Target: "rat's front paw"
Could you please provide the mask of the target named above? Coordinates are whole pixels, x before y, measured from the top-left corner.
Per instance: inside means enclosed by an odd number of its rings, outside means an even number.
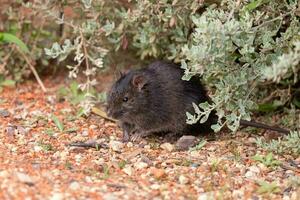
[[[130,141],[135,142],[140,142],[142,139],[142,135],[139,133],[135,133],[130,137]]]
[[[123,131],[122,142],[125,142],[123,143],[128,142],[130,141],[130,137],[128,132],[127,131]]]

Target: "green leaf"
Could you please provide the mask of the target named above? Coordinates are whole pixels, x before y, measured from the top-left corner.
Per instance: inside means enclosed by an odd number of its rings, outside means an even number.
[[[254,10],[263,4],[267,3],[271,0],[254,0],[248,4],[244,6],[243,10],[251,11]]]
[[[62,131],[64,130],[64,126],[62,122],[54,115],[52,115],[51,118],[59,130]]]
[[[28,53],[29,53],[29,49],[25,43],[17,37],[15,35],[8,33],[4,33],[0,32],[0,42],[4,42],[13,43],[17,45],[23,52]]]
[[[292,102],[293,102],[293,103],[296,107],[300,108],[300,100],[296,98],[294,98]]]
[[[222,126],[219,125],[219,124],[215,124],[210,127],[212,128],[214,132],[217,132],[221,130]]]
[[[276,193],[280,192],[280,190],[279,186],[277,186],[275,182],[267,183],[269,182],[262,181],[258,183],[260,186],[257,191],[259,194],[268,193]]]
[[[5,80],[0,82],[0,86],[8,86],[12,87],[15,86],[16,81],[8,79]]]
[[[260,104],[258,105],[258,109],[256,110],[263,112],[267,112],[274,111],[279,107],[283,105],[284,104],[280,101],[276,100],[272,103],[268,103]]]
[[[194,147],[190,148],[190,151],[199,150],[203,148],[207,143],[207,141],[206,140],[202,140]]]

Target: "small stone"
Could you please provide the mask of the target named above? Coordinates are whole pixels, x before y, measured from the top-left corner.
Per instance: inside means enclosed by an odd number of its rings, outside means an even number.
[[[15,136],[13,135],[17,133],[17,132],[16,128],[12,126],[8,126],[6,129],[6,132],[8,136]]]
[[[6,171],[0,171],[0,177],[3,179],[9,176],[9,173]]]
[[[117,200],[120,198],[115,195],[111,193],[108,193],[103,195],[103,199],[108,200]]]
[[[213,192],[205,192],[207,193],[203,193],[198,196],[198,200],[206,200],[215,199],[215,195],[216,196]]]
[[[151,174],[153,174],[153,176],[157,179],[159,179],[165,176],[166,175],[164,170],[163,169],[159,169],[154,167],[152,168],[151,169]]]
[[[249,137],[248,140],[249,143],[251,143],[255,144],[256,142],[256,138],[252,137]]]
[[[183,136],[177,141],[175,147],[176,145],[176,149],[181,150],[187,150],[192,147],[196,145],[198,141],[197,138],[197,137],[190,135],[185,135]]]
[[[241,190],[233,190],[232,195],[234,199],[243,199],[244,195],[244,192]]]
[[[0,112],[0,116],[3,117],[9,117],[10,113],[6,110],[5,109],[1,109]]]
[[[94,130],[98,128],[98,126],[97,125],[93,125],[93,124],[89,126],[89,128]]]
[[[123,147],[124,147],[124,143],[117,141],[110,141],[109,146],[112,150],[116,152],[120,152]]]
[[[189,179],[182,175],[180,175],[179,178],[179,183],[183,185],[187,184],[189,181]]]
[[[85,137],[89,136],[88,130],[84,130],[81,135]]]
[[[19,181],[26,184],[31,185],[35,184],[34,183],[34,182],[33,178],[26,174],[21,172],[17,172],[16,175]]]
[[[148,164],[144,162],[138,162],[134,164],[134,167],[139,170],[139,169],[143,169],[148,167]]]
[[[69,185],[69,188],[72,190],[78,190],[80,188],[80,184],[78,182],[74,181]]]
[[[75,160],[78,164],[81,160],[82,158],[82,156],[78,154],[76,155],[75,156]]]
[[[161,186],[158,184],[154,184],[149,187],[154,190],[159,190]]]
[[[27,129],[22,126],[18,126],[17,129],[19,134],[20,134],[24,135],[28,133],[29,129]]]
[[[133,147],[133,143],[132,142],[128,142],[126,146],[129,148]]]
[[[249,170],[255,173],[260,173],[260,169],[256,166],[251,166],[250,165]]]
[[[260,169],[256,166],[250,166],[245,174],[245,177],[250,178],[256,178],[259,173],[260,173]]]
[[[130,176],[133,174],[133,170],[131,166],[129,165],[128,165],[123,168],[123,172]]]
[[[165,150],[170,152],[174,150],[174,145],[173,145],[169,143],[162,143],[164,144],[160,145],[161,148]]]
[[[150,150],[151,148],[151,146],[149,145],[144,145],[144,147],[142,148]]]
[[[63,200],[64,198],[63,194],[61,193],[54,193],[50,198],[50,200]]]
[[[35,145],[34,148],[34,152],[38,152],[42,151],[42,147],[38,145]]]

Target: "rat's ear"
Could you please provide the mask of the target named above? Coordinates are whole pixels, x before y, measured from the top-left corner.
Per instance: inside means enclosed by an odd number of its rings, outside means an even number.
[[[144,87],[146,83],[146,79],[143,75],[139,74],[138,75],[134,75],[132,79],[132,82],[133,86],[134,86],[140,90]]]
[[[126,73],[120,70],[118,70],[114,73],[114,77],[116,81],[117,80],[125,76],[126,74]]]

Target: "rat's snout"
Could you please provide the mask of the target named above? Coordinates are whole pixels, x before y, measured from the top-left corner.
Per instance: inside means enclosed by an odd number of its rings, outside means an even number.
[[[111,109],[107,108],[106,113],[108,117],[112,117],[112,113]]]

